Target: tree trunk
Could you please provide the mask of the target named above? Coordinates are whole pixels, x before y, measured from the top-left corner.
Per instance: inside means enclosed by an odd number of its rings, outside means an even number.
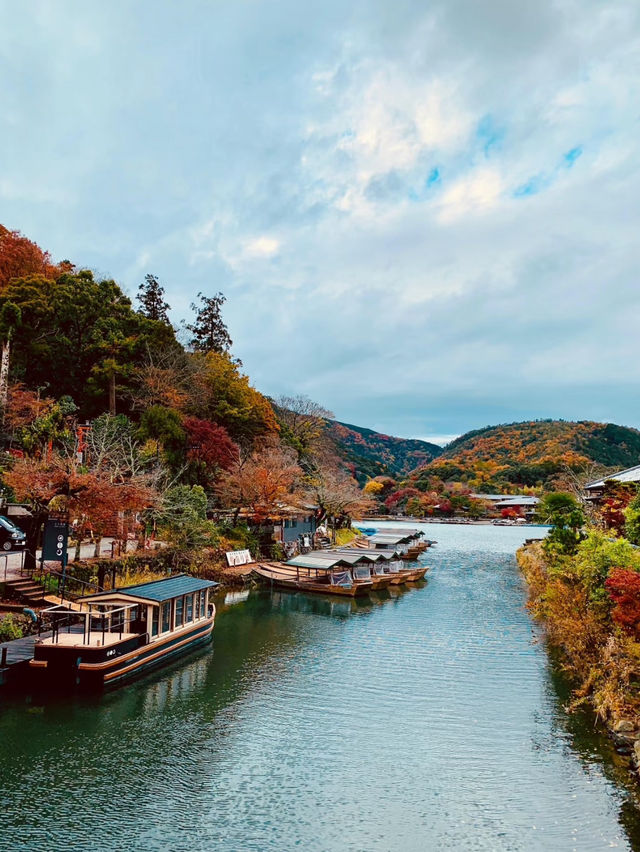
[[[10,336],[3,340],[0,364],[0,403],[2,422],[4,423],[5,416],[8,399],[8,387],[10,356]]]
[[[116,388],[115,373],[111,372],[109,376],[109,411],[112,416],[116,416]]]
[[[41,528],[48,515],[47,511],[36,510],[31,519],[29,525],[26,537],[26,541],[24,563],[24,567],[27,572],[32,573],[37,568],[36,552],[39,542]]]

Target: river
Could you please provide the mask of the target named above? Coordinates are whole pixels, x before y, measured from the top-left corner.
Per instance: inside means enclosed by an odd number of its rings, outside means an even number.
[[[526,591],[514,559],[515,549],[536,529],[429,524],[423,528],[439,542],[422,557],[431,565],[426,584],[362,602],[263,592],[232,596],[219,609],[212,647],[100,698],[38,699],[0,698],[0,850],[170,850],[354,852],[364,850],[563,850],[640,849],[640,822],[631,775],[587,714],[566,715],[567,686],[549,658],[541,632],[525,610]]]

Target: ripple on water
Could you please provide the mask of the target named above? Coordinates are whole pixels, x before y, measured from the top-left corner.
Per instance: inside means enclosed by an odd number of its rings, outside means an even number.
[[[524,608],[524,590],[512,556],[525,531],[506,528],[430,527],[428,534],[440,542],[424,556],[431,566],[428,584],[369,602],[333,601],[280,594],[254,594],[219,615],[213,649],[97,701],[49,703],[30,715],[18,701],[0,710],[0,738],[10,745],[0,753],[0,804],[3,816],[0,849],[85,849],[88,838],[100,838],[101,849],[190,850],[409,850],[539,850],[635,848],[637,823],[626,792],[593,731],[565,717],[543,646]]]

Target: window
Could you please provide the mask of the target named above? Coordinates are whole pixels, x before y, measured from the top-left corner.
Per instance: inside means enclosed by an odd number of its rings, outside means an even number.
[[[204,617],[205,615],[206,596],[206,592],[203,590],[200,594],[200,617]]]
[[[175,628],[182,626],[183,622],[184,598],[180,597],[175,599]]]
[[[170,627],[171,617],[171,601],[162,604],[162,633],[169,631]]]
[[[158,634],[159,610],[159,607],[153,605],[152,610],[152,625],[151,636],[157,636]]]
[[[186,598],[186,610],[185,623],[189,623],[189,622],[193,621],[193,595],[187,595]]]

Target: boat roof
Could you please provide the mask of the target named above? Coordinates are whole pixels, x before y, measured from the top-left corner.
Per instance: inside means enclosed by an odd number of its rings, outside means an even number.
[[[316,552],[300,555],[288,560],[286,564],[295,567],[326,569],[328,570],[341,564],[351,565],[363,560],[363,558],[356,554],[355,558],[351,558],[342,553],[330,553],[325,551],[320,553]]]
[[[392,560],[397,554],[396,550],[390,549],[359,548],[357,552],[372,561],[385,560]],[[347,548],[337,548],[338,552],[346,552]]]
[[[368,538],[370,543],[377,544],[382,544],[395,545],[409,541],[412,537],[409,535],[387,534],[377,534]]]
[[[401,535],[416,538],[420,537],[424,535],[424,531],[417,528],[388,528],[379,528],[375,535]]]
[[[185,573],[181,573],[162,579],[134,585],[116,588],[83,597],[82,602],[98,601],[108,596],[129,597],[152,602],[161,602],[187,594],[218,586],[216,582],[195,577]]]

